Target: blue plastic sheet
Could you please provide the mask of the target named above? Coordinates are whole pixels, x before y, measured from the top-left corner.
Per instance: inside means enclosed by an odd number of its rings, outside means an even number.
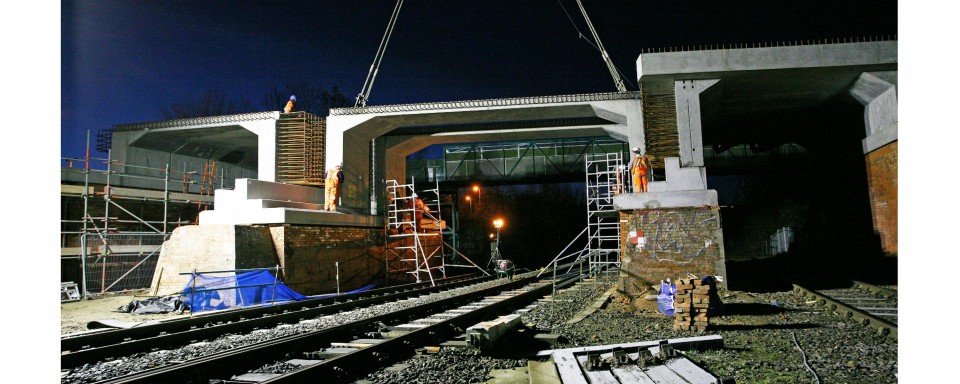
[[[667,282],[661,281],[660,291],[658,295],[658,310],[662,313],[668,316],[674,316],[675,309],[674,304],[674,299],[676,291],[676,285]]]
[[[272,302],[295,301],[304,300],[305,296],[292,290],[280,281],[268,270],[260,270],[229,276],[215,276],[204,274],[197,274],[187,283],[181,293],[185,306],[194,312],[253,306]]]

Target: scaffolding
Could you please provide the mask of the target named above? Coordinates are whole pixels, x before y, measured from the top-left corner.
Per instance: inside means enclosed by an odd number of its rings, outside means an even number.
[[[386,194],[388,201],[386,217],[385,240],[385,265],[387,278],[401,274],[413,275],[417,283],[428,280],[435,285],[434,272],[436,269],[445,279],[446,271],[442,233],[443,223],[440,219],[440,203],[439,188],[422,191],[420,197],[416,192],[414,179],[408,184],[401,184],[392,179],[386,181]],[[416,206],[416,198],[421,198],[423,202],[436,216],[429,212],[421,212],[424,217],[418,228],[416,217],[419,210]]]
[[[623,159],[623,153],[606,153],[587,156],[585,160],[587,211],[587,225],[543,270],[540,274],[564,260],[575,257],[570,269],[583,262],[588,262],[588,275],[595,276],[606,270],[620,267],[621,238],[619,213],[613,205],[613,196],[626,192]],[[585,235],[587,244],[581,250],[566,254],[567,250]]]
[[[115,292],[149,289],[161,248],[175,227],[193,223],[192,218],[175,217],[177,208],[188,212],[196,208],[198,214],[202,204],[211,204],[215,175],[215,163],[208,162],[203,174],[203,182],[191,181],[189,176],[199,172],[186,170],[174,171],[168,164],[161,169],[122,163],[112,160],[109,150],[106,159],[90,158],[88,145],[87,155],[82,158],[61,158],[68,165],[61,170],[63,180],[78,180],[72,174],[82,174],[82,185],[61,184],[61,270],[69,276],[71,268],[80,279],[79,292],[83,298]],[[75,198],[80,198],[82,212],[76,212]],[[104,164],[106,169],[94,169],[90,164]],[[219,189],[227,188],[221,174]],[[202,190],[200,195],[189,192],[190,188]],[[145,184],[156,186],[157,190],[144,188]],[[103,204],[94,204],[101,199]]]
[[[621,153],[608,153],[588,156],[586,160],[587,227],[588,241],[586,257],[588,257],[591,274],[601,271],[620,267],[620,248],[621,244],[619,212],[614,208],[613,197],[624,191],[623,172],[623,162]]]

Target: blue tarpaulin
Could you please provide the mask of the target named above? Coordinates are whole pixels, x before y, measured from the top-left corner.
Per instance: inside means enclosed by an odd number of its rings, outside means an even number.
[[[304,300],[305,296],[292,290],[280,281],[268,270],[261,270],[229,276],[214,276],[206,274],[197,274],[187,283],[181,293],[185,304],[192,312],[199,312],[264,304],[265,303]]]
[[[661,284],[660,291],[658,295],[658,310],[662,313],[668,316],[674,316],[675,309],[674,304],[674,297],[677,289],[675,284],[665,282],[661,280]]]

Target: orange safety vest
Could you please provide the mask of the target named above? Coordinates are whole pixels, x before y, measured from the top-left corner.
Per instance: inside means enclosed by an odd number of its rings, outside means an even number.
[[[638,175],[646,175],[648,170],[648,161],[647,156],[643,155],[638,158],[635,158],[631,167],[633,172]]]
[[[284,109],[285,114],[286,113],[291,113],[294,107],[294,102],[291,100],[289,100]]]

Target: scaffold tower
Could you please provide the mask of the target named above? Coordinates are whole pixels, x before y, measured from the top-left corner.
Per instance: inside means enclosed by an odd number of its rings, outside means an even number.
[[[435,285],[434,270],[439,271],[442,277],[446,277],[442,233],[442,222],[439,218],[440,214],[440,203],[439,188],[421,191],[422,196],[418,196],[413,178],[409,184],[400,184],[395,180],[387,180],[386,194],[388,201],[386,216],[385,251],[385,265],[387,277],[403,274],[412,274],[417,282],[428,280]],[[417,208],[416,201],[418,197],[422,200],[427,209]],[[422,215],[422,219],[417,223],[418,210]]]
[[[587,224],[588,241],[586,255],[589,259],[590,271],[594,273],[614,267],[618,268],[620,264],[620,227],[619,214],[613,203],[613,197],[624,191],[622,153],[606,153],[587,156],[585,163],[586,168]]]
[[[626,178],[622,153],[603,153],[590,155],[585,158],[586,206],[587,225],[538,275],[551,268],[556,268],[560,262],[575,257],[568,271],[572,270],[574,266],[587,262],[589,275],[597,275],[599,272],[620,267],[620,226],[619,213],[613,205],[613,196],[626,192]],[[587,243],[581,250],[566,254],[567,250],[585,235]]]

